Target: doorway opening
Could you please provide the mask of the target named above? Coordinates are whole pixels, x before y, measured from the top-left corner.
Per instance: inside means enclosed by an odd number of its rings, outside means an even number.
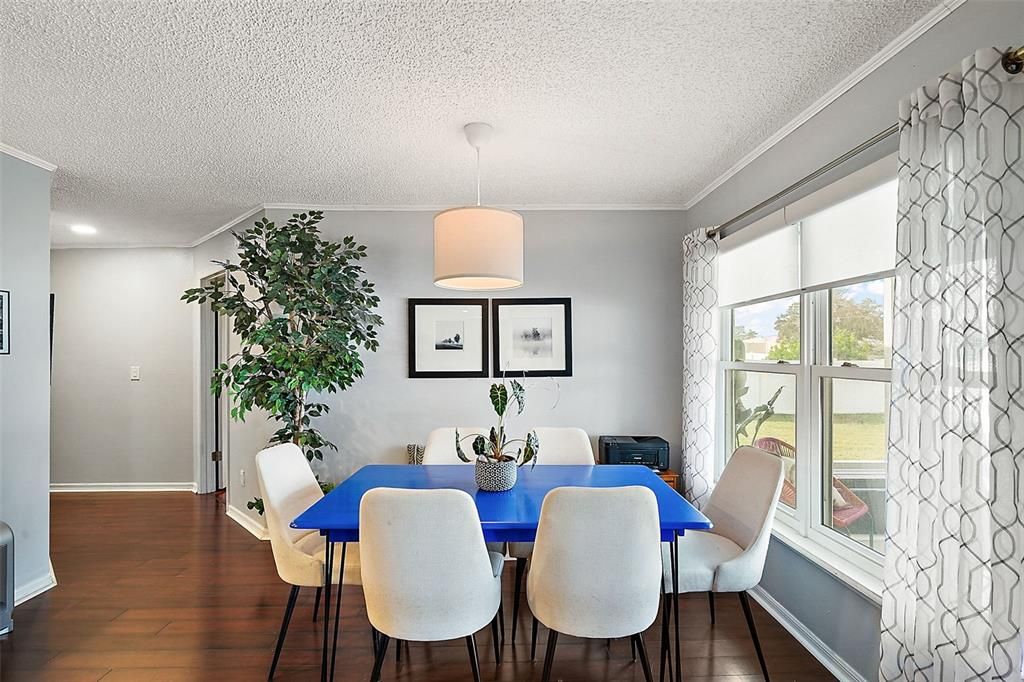
[[[201,494],[215,493],[226,506],[229,470],[228,461],[229,409],[226,390],[215,396],[210,389],[214,369],[228,360],[229,331],[227,318],[214,310],[210,303],[206,302],[200,308],[200,387],[202,428],[201,465],[197,491]],[[224,286],[226,281],[225,274],[221,272],[200,280],[203,286],[218,283]]]

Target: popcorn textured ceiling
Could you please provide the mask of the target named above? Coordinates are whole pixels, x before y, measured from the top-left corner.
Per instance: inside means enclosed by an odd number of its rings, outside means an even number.
[[[678,207],[938,4],[938,0],[801,0],[637,2],[320,2],[285,0],[222,1],[2,0],[0,7],[0,141],[60,165],[54,180],[54,243],[187,244],[257,204],[282,202],[319,205],[436,206],[470,203],[474,200],[474,156],[462,135],[461,125],[474,119],[490,122],[497,134],[483,156],[483,201],[498,205]],[[78,237],[66,228],[71,222],[88,222],[101,230],[97,238]]]

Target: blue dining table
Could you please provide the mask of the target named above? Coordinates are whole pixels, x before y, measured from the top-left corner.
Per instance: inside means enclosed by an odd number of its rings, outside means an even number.
[[[476,504],[485,541],[491,542],[529,542],[534,541],[544,496],[552,489],[565,486],[588,487],[644,486],[655,494],[659,511],[662,542],[671,543],[672,588],[675,628],[675,678],[681,680],[678,598],[678,538],[689,530],[706,530],[712,528],[709,520],[647,467],[636,465],[546,465],[520,467],[516,485],[507,492],[490,492],[479,490],[475,482],[474,467],[465,465],[366,465],[291,522],[291,528],[318,531],[326,540],[324,588],[324,629],[321,680],[333,679],[339,626],[339,618],[345,558],[347,544],[359,541],[359,510],[362,497],[367,491],[376,488],[431,489],[459,489],[471,494]],[[337,544],[343,545],[334,620],[333,653],[330,653],[329,622],[335,548]]]

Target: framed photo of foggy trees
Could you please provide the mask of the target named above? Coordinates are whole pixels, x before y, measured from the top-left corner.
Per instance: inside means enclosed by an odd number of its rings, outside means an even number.
[[[471,378],[488,376],[488,311],[486,299],[408,299],[409,347],[409,378]]]
[[[570,298],[519,298],[515,299],[492,299],[493,336],[492,340],[493,376],[526,377],[572,377],[572,319]]]

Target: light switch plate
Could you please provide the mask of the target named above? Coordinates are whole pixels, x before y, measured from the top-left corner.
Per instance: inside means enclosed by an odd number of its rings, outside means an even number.
[[[130,366],[130,381],[141,381],[140,370],[140,366]]]

